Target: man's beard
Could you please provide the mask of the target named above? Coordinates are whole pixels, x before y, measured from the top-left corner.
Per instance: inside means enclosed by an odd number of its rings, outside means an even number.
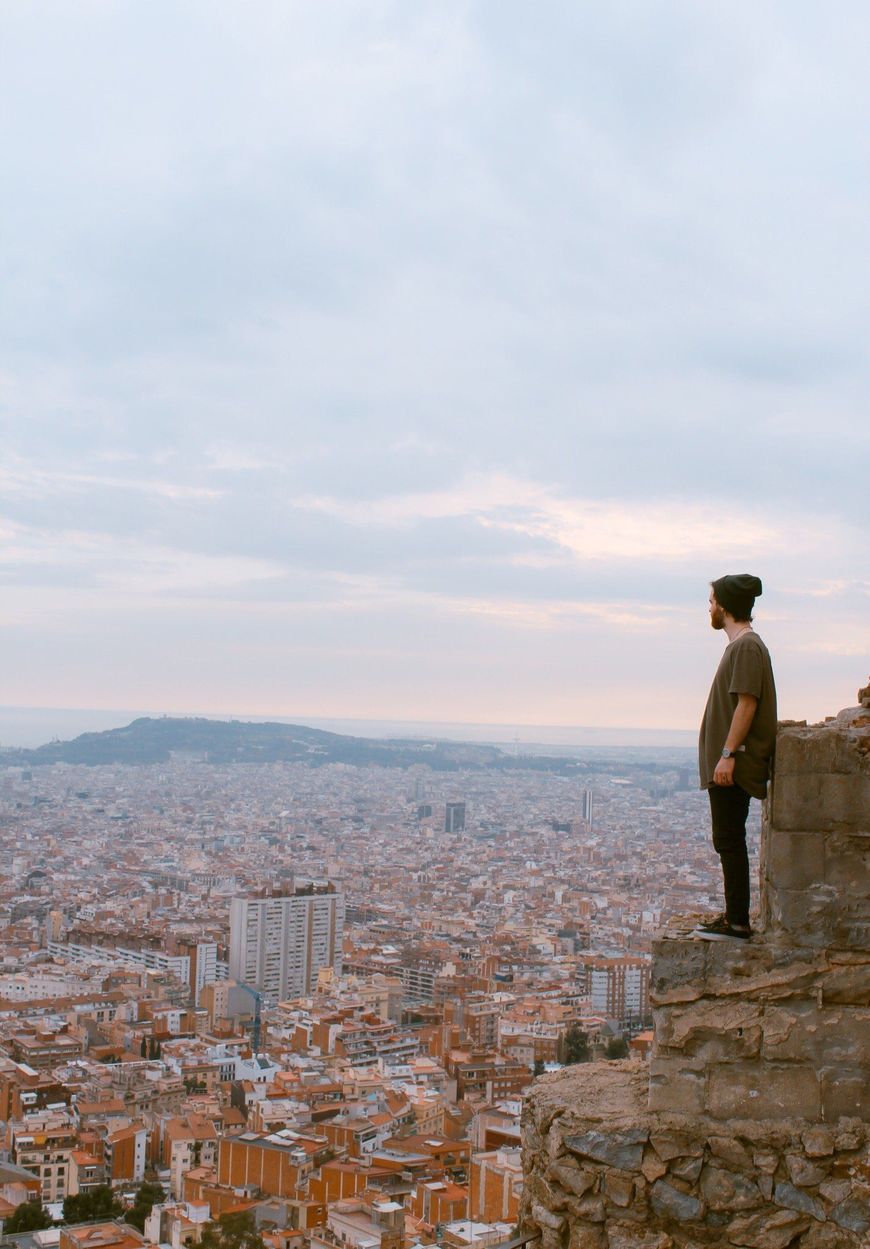
[[[710,621],[711,627],[715,630],[722,630],[725,626],[725,613],[723,608],[719,607],[711,613]]]

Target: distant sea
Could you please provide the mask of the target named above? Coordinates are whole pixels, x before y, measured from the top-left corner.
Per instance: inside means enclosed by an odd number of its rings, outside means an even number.
[[[326,718],[302,714],[285,716],[257,716],[241,713],[187,712],[134,709],[85,709],[0,706],[0,747],[35,747],[55,739],[67,740],[84,733],[122,727],[138,717],[167,715],[200,715],[210,719],[302,724],[339,733],[375,739],[392,738],[439,738],[444,740],[494,744],[508,750],[521,748],[524,753],[537,753],[544,748],[561,748],[558,753],[614,747],[652,749],[693,748],[697,741],[697,730],[660,730],[626,727],[562,726],[392,720]]]

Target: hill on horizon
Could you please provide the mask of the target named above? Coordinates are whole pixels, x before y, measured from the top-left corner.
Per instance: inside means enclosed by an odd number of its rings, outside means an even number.
[[[569,776],[599,769],[605,765],[604,750],[595,751],[595,760],[546,754],[539,748],[524,753],[514,750],[510,754],[495,745],[429,738],[365,738],[294,724],[232,720],[213,720],[206,717],[142,716],[122,727],[83,733],[68,741],[54,740],[36,748],[0,748],[0,765],[30,767],[59,763],[85,765],[147,765],[186,759],[212,764],[298,762],[319,766],[329,763],[398,768],[425,765],[436,771],[455,771],[460,769],[533,770]],[[675,765],[660,761],[652,762],[636,756],[627,760],[623,751],[614,748],[611,763],[622,771],[661,772]]]
[[[36,748],[6,750],[1,757],[7,762],[31,766],[59,763],[94,765],[118,763],[143,764],[167,762],[174,758],[197,757],[208,763],[301,761],[316,765],[331,762],[407,767],[423,761],[434,767],[486,766],[502,753],[495,747],[423,741],[379,741],[343,735],[302,725],[214,720],[203,717],[139,717],[124,727],[81,734],[69,741],[53,741]]]
[[[53,741],[36,748],[5,750],[0,756],[7,764],[30,766],[64,763],[94,766],[102,764],[154,764],[187,757],[214,764],[302,761],[315,766],[339,762],[364,766],[407,767],[423,763],[437,770],[454,770],[464,767],[516,766],[518,760],[494,746],[429,739],[416,740],[396,739],[374,740],[293,724],[214,720],[203,717],[162,717],[140,717],[123,727],[81,734],[69,741]],[[525,760],[528,767],[576,765],[565,759]]]

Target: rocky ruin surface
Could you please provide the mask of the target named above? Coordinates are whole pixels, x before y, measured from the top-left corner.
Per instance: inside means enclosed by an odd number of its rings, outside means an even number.
[[[671,924],[654,943],[652,981],[656,1039],[649,1067],[635,1062],[581,1065],[537,1081],[524,1106],[523,1137],[525,1184],[522,1231],[541,1234],[543,1249],[700,1249],[717,1245],[761,1249],[870,1249],[870,692],[862,690],[861,705],[815,726],[789,723],[779,726],[774,777],[762,820],[760,927],[750,942],[705,942],[690,936],[695,919]]]

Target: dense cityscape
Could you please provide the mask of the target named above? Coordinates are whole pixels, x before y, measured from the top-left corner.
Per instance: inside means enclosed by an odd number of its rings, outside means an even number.
[[[870,1249],[870,576],[867,569],[870,191],[865,131],[870,5],[478,3],[461,0],[0,1],[4,195],[0,236],[0,654],[0,1249]]]
[[[720,881],[689,751],[587,751],[568,775],[516,763],[508,770],[407,768],[292,762],[216,764],[189,750],[152,765],[21,765],[7,755],[0,779],[0,1132],[0,1220],[20,1242],[72,1246],[207,1243],[214,1224],[261,1235],[266,1244],[395,1249],[433,1243],[484,1248],[506,1240],[517,1221],[522,1182],[519,1142],[520,1100],[537,1076],[562,1064],[645,1058],[650,1044],[649,955],[651,936],[670,916],[715,908]]]

